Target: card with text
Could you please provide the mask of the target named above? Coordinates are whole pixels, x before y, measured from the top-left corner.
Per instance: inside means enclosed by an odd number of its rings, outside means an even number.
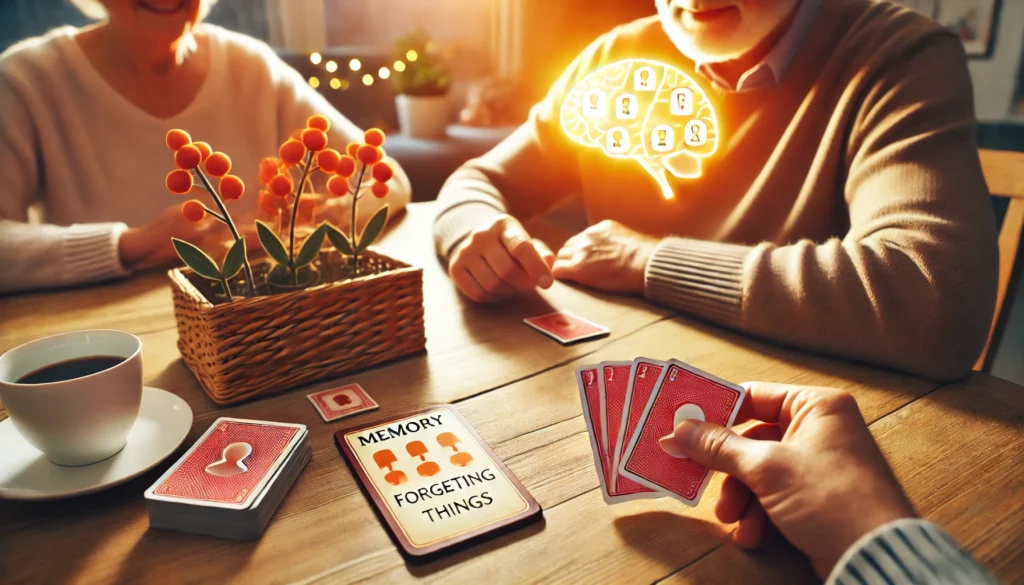
[[[519,481],[493,453],[455,408],[448,406],[438,406],[416,414],[355,429],[339,431],[335,436],[336,442],[405,556],[412,561],[423,561],[540,518],[541,508]]]

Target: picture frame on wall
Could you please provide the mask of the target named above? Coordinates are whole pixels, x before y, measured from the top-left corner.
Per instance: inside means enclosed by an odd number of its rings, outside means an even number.
[[[941,24],[954,31],[960,38],[963,43],[968,57],[975,58],[987,58],[991,56],[997,23],[1000,0],[939,0],[936,19]]]

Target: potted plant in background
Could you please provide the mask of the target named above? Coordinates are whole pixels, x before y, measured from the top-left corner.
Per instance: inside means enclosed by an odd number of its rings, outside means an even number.
[[[397,41],[395,60],[405,62],[405,71],[396,71],[391,77],[396,93],[396,106],[399,124],[404,134],[416,138],[435,138],[444,136],[448,121],[448,94],[451,83],[450,73],[443,54],[421,29],[417,29]]]
[[[215,210],[196,198],[186,201],[181,210],[186,219],[197,222],[209,216],[227,225],[235,241],[220,263],[192,243],[173,238],[174,247],[187,268],[170,270],[179,338],[177,342],[183,358],[214,403],[227,404],[340,375],[425,349],[422,270],[370,249],[386,225],[389,208],[384,204],[363,226],[356,226],[358,202],[366,196],[385,197],[393,171],[383,159],[385,134],[376,128],[366,131],[363,142],[348,144],[344,154],[327,146],[328,119],[317,114],[281,146],[277,156],[261,160],[259,206],[272,221],[257,221],[256,234],[268,258],[250,265],[245,244],[225,202],[240,199],[246,190],[241,178],[230,174],[231,158],[175,128],[166,137],[177,167],[167,175],[166,184],[171,193],[192,194],[195,177],[215,204]],[[295,222],[302,212],[315,172],[326,175],[326,189],[336,197],[352,197],[352,220],[347,233],[326,221],[320,223],[299,242]],[[216,189],[209,178],[220,179]]]

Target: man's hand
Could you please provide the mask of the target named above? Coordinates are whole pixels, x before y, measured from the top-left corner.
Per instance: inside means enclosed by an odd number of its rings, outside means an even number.
[[[676,427],[673,434],[661,440],[664,449],[690,457],[705,466],[729,474],[724,481],[715,513],[723,523],[740,522],[733,538],[740,547],[753,548],[759,545],[770,520],[788,541],[809,557],[818,576],[826,576],[848,548],[866,533],[893,520],[917,515],[869,432],[852,395],[837,390],[758,383],[747,384],[748,398],[741,408],[737,422],[753,419],[764,422],[745,430],[741,435],[706,422],[684,421]]]
[[[554,278],[569,280],[597,289],[620,293],[643,293],[645,286],[644,278],[646,265],[659,241],[658,239],[632,230],[612,220],[605,220],[590,227],[569,239],[559,251],[553,267]]]
[[[547,288],[553,284],[551,266],[555,256],[542,241],[532,239],[520,223],[512,216],[502,215],[490,223],[473,231],[453,250],[449,260],[449,274],[456,286],[464,295],[477,302],[491,302],[517,294],[532,292],[538,287]]]
[[[121,264],[127,270],[139,270],[173,265],[180,262],[170,239],[175,237],[189,242],[201,248],[217,261],[221,261],[232,239],[230,232],[223,224],[208,215],[201,221],[193,223],[183,218],[180,204],[170,206],[161,211],[155,218],[142,226],[128,229],[121,235],[118,245]],[[251,248],[251,244],[256,243],[247,239],[247,246]]]

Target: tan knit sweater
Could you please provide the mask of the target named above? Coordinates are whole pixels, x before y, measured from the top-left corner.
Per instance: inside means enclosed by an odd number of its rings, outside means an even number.
[[[438,251],[443,257],[475,226],[504,210],[524,219],[541,213],[580,192],[591,223],[611,218],[664,239],[646,268],[646,297],[676,309],[779,342],[940,379],[957,378],[969,370],[984,343],[994,305],[997,265],[994,217],[977,155],[972,91],[964,53],[957,37],[917,14],[889,3],[866,0],[826,0],[779,86],[740,94],[715,89],[669,41],[656,18],[642,19],[616,29],[598,39],[575,60],[521,128],[491,152],[464,165],[448,180],[439,197],[443,207],[434,230]],[[717,153],[703,162],[704,175],[696,180],[670,178],[676,197],[666,202],[654,181],[634,161],[612,159],[568,141],[558,122],[562,99],[581,77],[604,64],[630,57],[656,58],[685,71],[704,86],[717,111],[722,139]]]

